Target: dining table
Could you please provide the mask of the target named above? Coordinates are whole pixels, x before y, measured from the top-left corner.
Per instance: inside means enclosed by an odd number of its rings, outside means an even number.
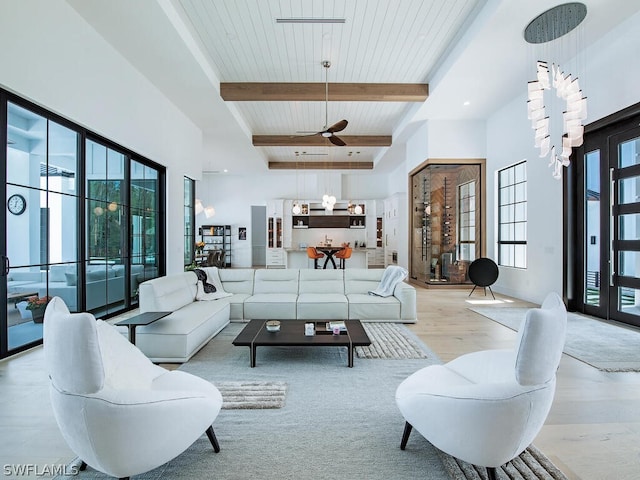
[[[325,254],[326,258],[322,268],[326,270],[329,260],[332,264],[334,269],[338,268],[337,267],[334,256],[334,255],[345,247],[339,246],[315,246],[316,250],[321,252]]]

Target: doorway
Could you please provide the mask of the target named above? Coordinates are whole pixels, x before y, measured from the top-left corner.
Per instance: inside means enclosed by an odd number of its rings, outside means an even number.
[[[576,284],[580,286],[580,296],[576,295],[578,310],[599,317],[623,322],[640,327],[640,114],[614,122],[586,134],[584,144],[578,152],[577,173],[578,211],[578,236],[582,249],[582,257],[576,266]]]

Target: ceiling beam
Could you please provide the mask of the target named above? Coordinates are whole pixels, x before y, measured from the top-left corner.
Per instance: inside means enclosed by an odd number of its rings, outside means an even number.
[[[338,161],[313,161],[309,162],[299,161],[291,162],[293,161],[269,161],[268,165],[269,169],[278,170],[325,170],[330,169],[335,170],[339,169],[354,170],[373,170],[373,162],[369,161],[346,161],[342,162]]]
[[[325,83],[220,83],[220,94],[224,101],[325,101]],[[423,102],[427,99],[429,91],[428,84],[380,83],[329,83],[328,90],[328,101],[355,101],[408,102]]]
[[[321,147],[334,146],[328,139],[319,135],[298,136],[288,135],[253,135],[252,140],[254,146],[264,147],[285,146],[319,146]],[[392,136],[378,135],[339,135],[337,136],[345,142],[347,147],[387,147],[392,145]]]

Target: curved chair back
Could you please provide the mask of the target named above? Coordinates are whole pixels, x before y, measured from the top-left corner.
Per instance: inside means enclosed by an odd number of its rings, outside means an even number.
[[[554,378],[562,355],[566,335],[567,313],[561,298],[555,292],[548,294],[540,309],[530,309],[526,314],[525,319],[518,332],[518,340],[516,346],[516,359],[515,370],[517,382],[521,385],[538,385],[546,383]]]
[[[324,254],[317,251],[315,247],[307,247],[307,254],[310,259],[316,259],[323,258]]]
[[[335,254],[335,258],[338,258],[340,261],[340,268],[344,269],[345,267],[345,260],[351,257],[352,253],[352,248],[348,246],[347,246]]]
[[[318,259],[320,259],[324,257],[323,253],[316,251],[318,250],[314,247],[307,247],[307,254],[309,258],[314,260],[314,268],[317,269],[318,267]]]
[[[44,349],[45,361],[52,384],[58,391],[75,394],[90,394],[95,393],[103,388],[105,375],[96,327],[96,323],[93,315],[86,313],[77,313],[71,314],[62,299],[55,297],[47,305],[44,324]]]

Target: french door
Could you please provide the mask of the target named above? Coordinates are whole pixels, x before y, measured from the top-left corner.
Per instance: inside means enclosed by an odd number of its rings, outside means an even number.
[[[581,271],[582,299],[578,303],[584,312],[600,317],[640,326],[640,128],[637,119],[631,119],[602,129],[586,136],[582,154],[581,174],[582,210],[581,226],[583,258],[580,264]]]
[[[68,282],[65,273],[76,275],[78,260],[78,214],[77,177],[79,133],[68,126],[49,118],[38,108],[31,109],[12,101],[1,101],[2,112],[0,125],[7,124],[0,137],[6,147],[0,156],[0,194],[5,202],[0,218],[3,233],[0,243],[2,266],[0,274],[0,293],[4,308],[0,309],[0,358],[36,345],[43,339],[42,309],[33,308],[35,299],[45,303],[47,295],[63,295],[52,291],[52,285],[63,285],[65,299],[69,305],[77,305],[79,291],[76,282]]]

